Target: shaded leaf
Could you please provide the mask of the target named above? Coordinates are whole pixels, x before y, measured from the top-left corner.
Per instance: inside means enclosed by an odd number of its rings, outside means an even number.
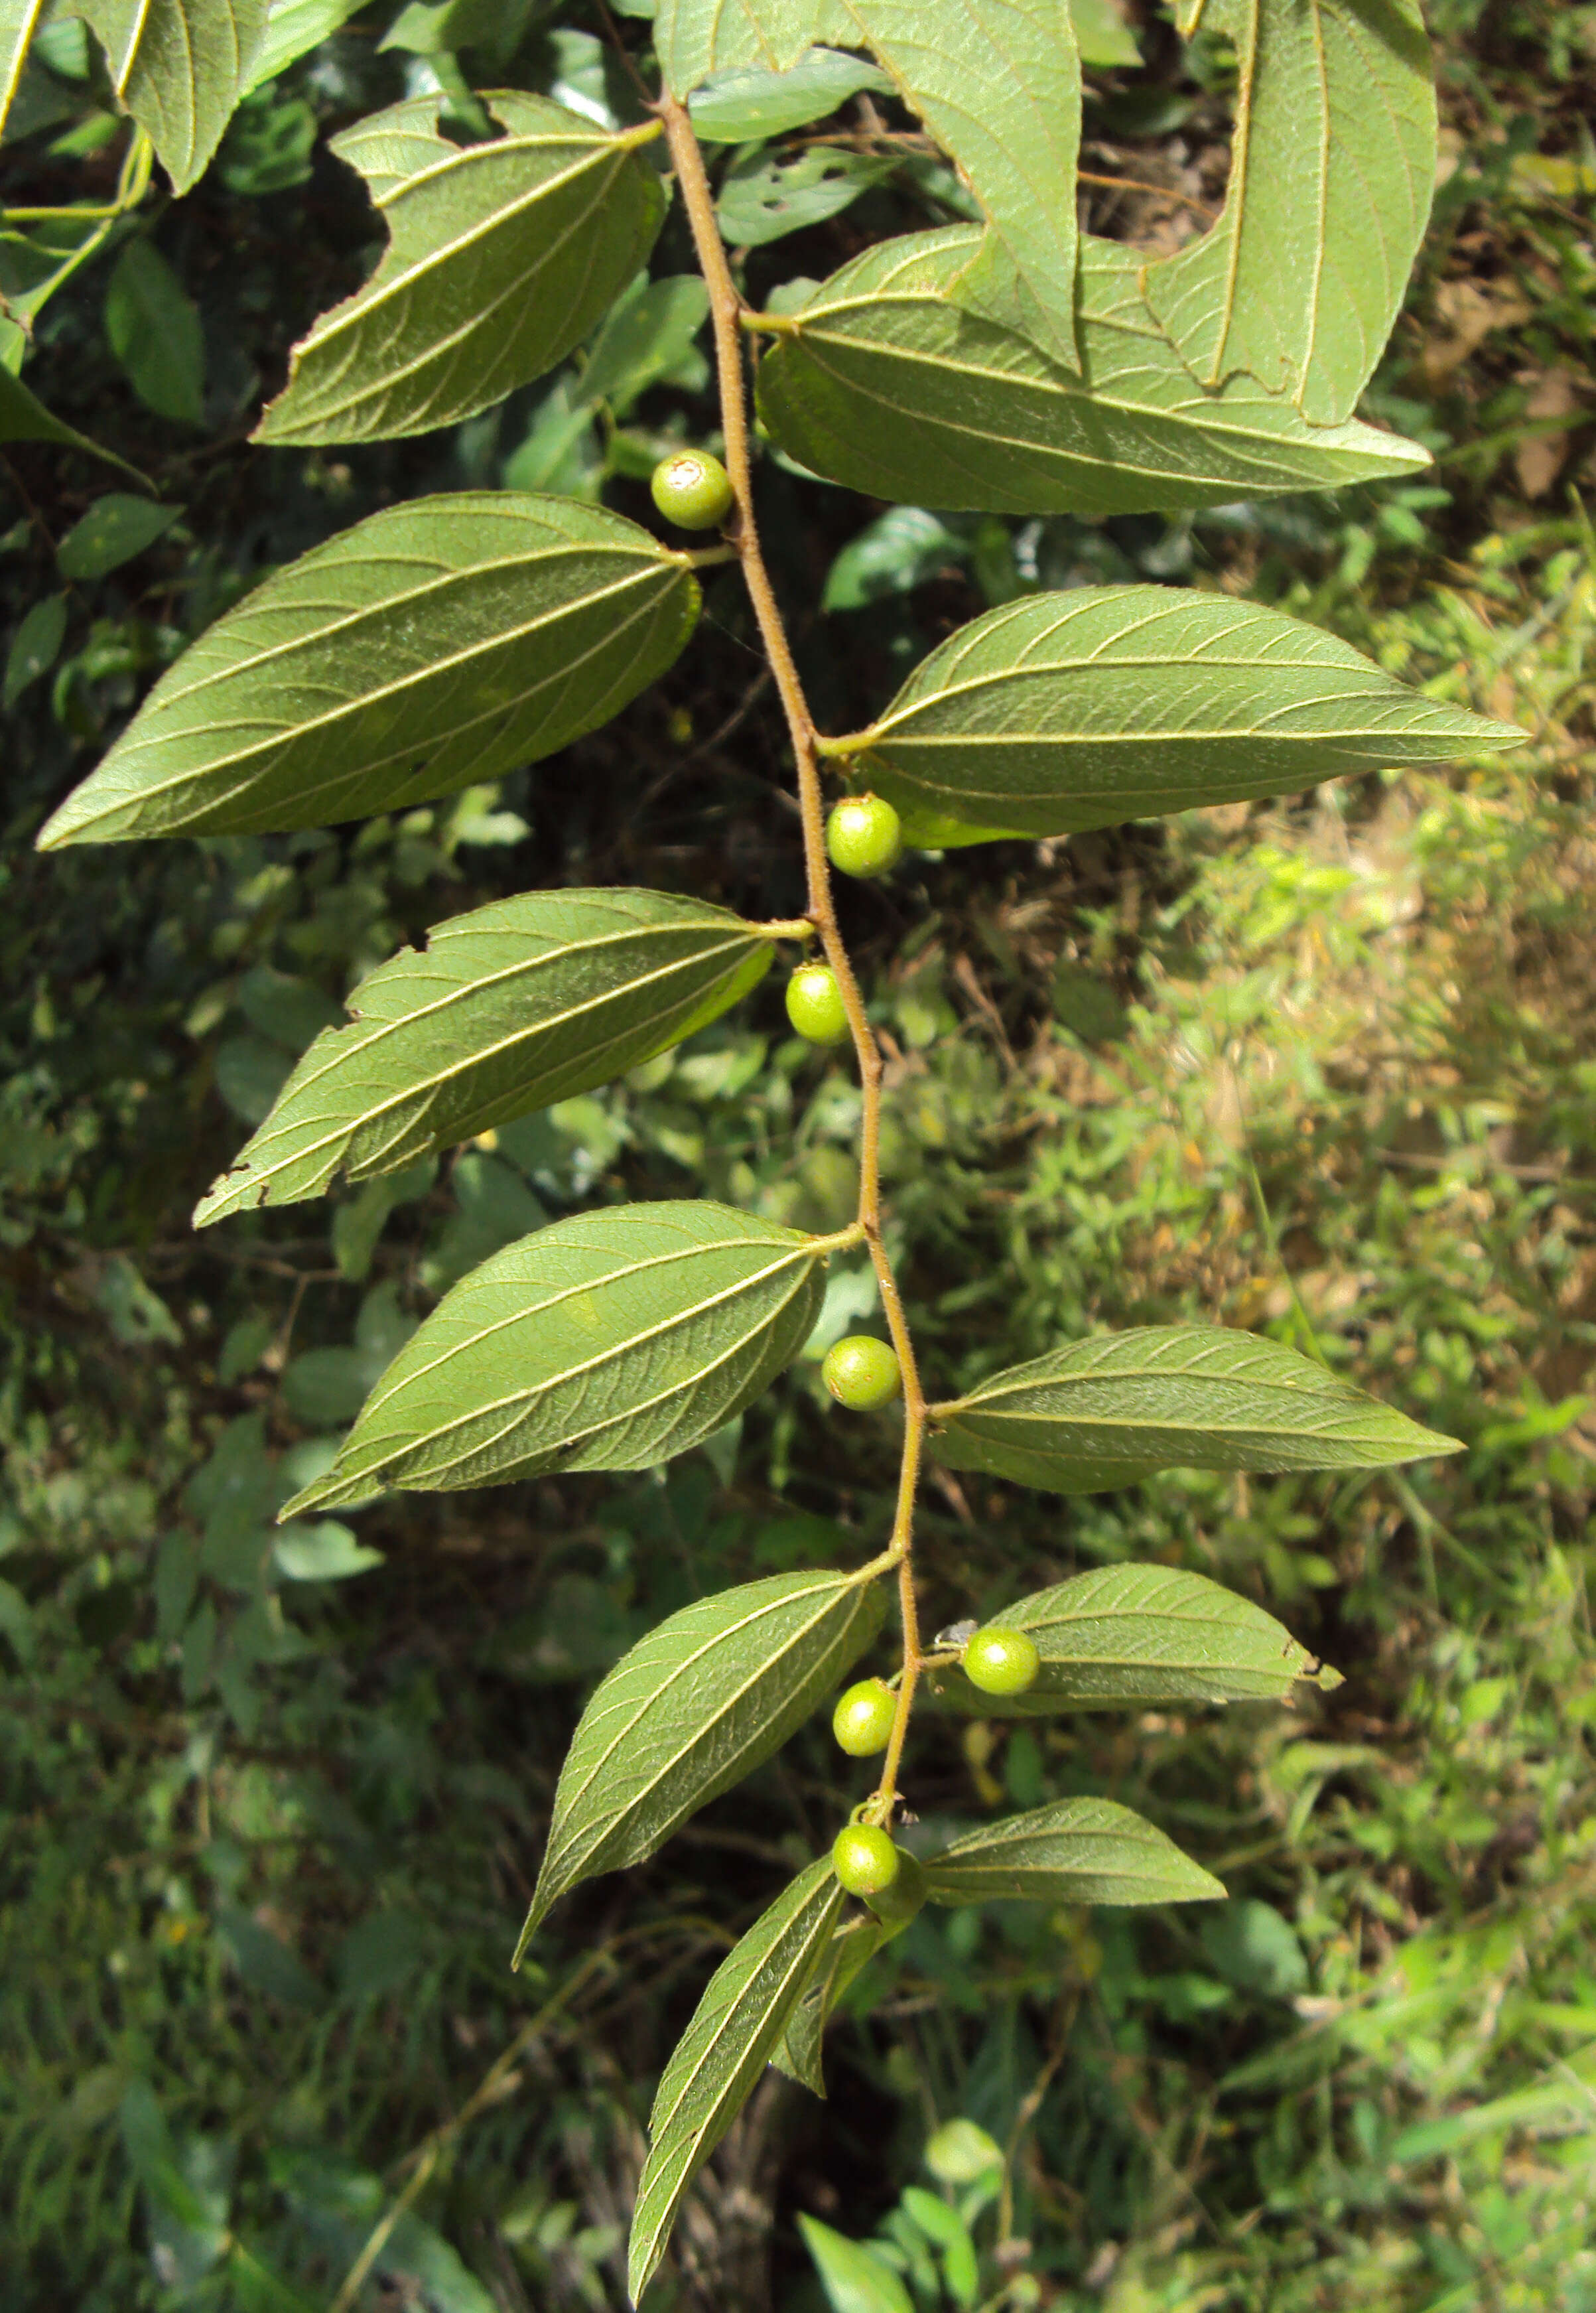
[[[105,49],[108,71],[118,95],[151,140],[178,193],[184,193],[202,176],[246,84],[267,22],[267,0],[79,0],[79,7]]]
[[[205,352],[198,311],[170,265],[150,241],[137,238],[124,244],[108,282],[104,307],[105,330],[111,348],[139,399],[160,416],[197,427],[204,423]]]
[[[0,22],[0,133],[4,130],[20,82],[32,39],[45,8],[45,0],[7,0]]]
[[[785,71],[775,72],[753,65],[722,73],[693,92],[688,107],[693,128],[701,143],[732,144],[766,139],[828,116],[852,96],[864,91],[890,93],[894,84],[885,73],[863,59],[828,48],[813,48]]]
[[[701,277],[682,274],[651,282],[639,281],[615,303],[593,342],[586,364],[573,390],[577,405],[585,410],[604,400],[620,417],[652,383],[669,379],[688,357],[709,310],[708,291]]]
[[[1242,377],[1215,394],[1199,387],[1144,307],[1134,251],[1083,235],[1079,290],[1080,376],[1053,364],[1040,347],[971,313],[954,300],[953,286],[978,248],[978,228],[959,226],[890,241],[850,262],[794,313],[764,321],[778,334],[759,367],[759,410],[777,446],[807,468],[873,496],[934,508],[1085,515],[1192,508],[1414,471],[1430,462],[1419,446],[1352,421],[1337,427],[1311,427],[1292,405]]]
[[[675,1044],[736,1002],[767,970],[775,950],[767,931],[709,903],[648,891],[561,891],[496,902],[433,928],[425,952],[407,949],[369,976],[348,999],[354,1024],[325,1030],[293,1073],[267,1122],[197,1209],[197,1227],[235,1211],[320,1194],[341,1168],[354,1180],[391,1172],[504,1121],[601,1084]]]
[[[884,1610],[880,1587],[841,1573],[823,1570],[779,1575],[697,1601],[650,1631],[609,1671],[586,1706],[560,1773],[547,1847],[515,1961],[553,1903],[584,1878],[640,1861],[654,1852],[687,1816],[732,1786],[774,1753],[827,1697],[879,1631]]]
[[[866,756],[871,784],[971,822],[1052,836],[1207,805],[1297,792],[1320,779],[1524,743],[1520,730],[1414,692],[1337,638],[1267,607],[1217,594],[1155,586],[1109,586],[1023,597],[962,628],[920,664],[873,729],[825,750]]]
[[[796,2220],[833,2313],[914,2313],[914,2306],[901,2276],[869,2244],[853,2240],[802,2212]]]
[[[561,1471],[645,1469],[702,1441],[751,1401],[797,1354],[820,1307],[821,1260],[831,1244],[714,1203],[685,1201],[617,1207],[566,1218],[504,1250],[456,1286],[402,1350],[367,1403],[331,1470],[295,1498],[288,1511],[358,1501],[390,1484],[448,1490]]]
[[[822,2042],[825,2027],[841,1998],[880,1948],[908,1924],[907,1921],[887,1923],[867,1911],[836,1930],[770,2059],[778,2070],[823,2099],[826,2094],[822,2062]]]
[[[1240,78],[1225,211],[1212,230],[1144,269],[1146,301],[1201,383],[1212,388],[1244,370],[1272,392],[1290,397],[1314,424],[1334,425],[1347,418],[1377,365],[1398,314],[1429,214],[1436,158],[1436,116],[1431,47],[1416,0],[1206,0],[1202,30],[1234,39]]]
[[[275,575],[208,629],[158,683],[121,739],[45,826],[40,847],[185,832],[240,832],[320,825],[457,791],[552,752],[607,720],[676,659],[697,615],[698,590],[688,564],[636,525],[600,509],[506,491],[425,497],[371,516]]]
[[[1371,1469],[1460,1450],[1457,1442],[1430,1431],[1316,1363],[1268,1339],[1221,1327],[1151,1327],[1087,1337],[988,1379],[963,1399],[931,1408],[935,1452],[946,1462],[1067,1494],[1120,1487],[1167,1467],[1262,1471]]]
[[[22,381],[0,364],[0,444],[14,441],[39,441],[73,448],[117,466],[146,488],[151,487],[140,474],[114,451],[104,448],[54,416]]]
[[[814,145],[794,159],[769,153],[756,153],[733,166],[723,178],[716,214],[722,236],[733,248],[759,246],[822,222],[846,208],[860,194],[891,173],[893,163],[855,153]]]
[[[1164,1834],[1124,1807],[1101,1799],[1074,1798],[1060,1800],[973,1831],[924,1863],[931,1900],[949,1906],[1016,1896],[1058,1903],[1123,1905],[1214,1899],[1225,1895],[1223,1885],[1180,1851]]]
[[[29,686],[53,666],[65,639],[67,621],[66,596],[60,594],[43,598],[31,605],[22,618],[12,639],[0,687],[0,704],[9,712]]]
[[[629,2244],[627,2287],[636,2303],[662,2257],[673,2221],[692,2180],[725,2133],[756,2083],[827,1942],[844,1897],[828,1857],[811,1863],[757,1921],[715,1972],[662,2079],[650,2118],[650,2148],[639,2182]]]
[[[461,147],[437,128],[446,99],[435,92],[366,119],[332,141],[331,149],[364,177],[390,231],[390,245],[372,278],[352,297],[321,316],[293,352],[288,386],[264,413],[254,439],[269,443],[339,443],[411,435],[472,416],[554,365],[587,335],[649,253],[664,213],[660,180],[640,148],[659,134],[657,124],[616,135],[542,97],[502,91],[484,100],[504,136]]]
[[[153,543],[179,517],[183,509],[125,494],[113,493],[96,500],[67,533],[57,549],[57,564],[64,576],[74,580],[92,580],[109,574]]]

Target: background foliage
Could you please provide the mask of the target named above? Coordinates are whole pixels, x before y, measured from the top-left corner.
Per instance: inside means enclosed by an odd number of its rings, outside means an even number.
[[[768,2080],[683,2222],[682,2307],[820,2303],[813,2256],[881,2230],[917,2300],[1194,2312],[1596,2305],[1596,1675],[1584,1581],[1595,1336],[1587,639],[1593,161],[1575,127],[1596,98],[1596,11],[1452,0],[1435,13],[1451,171],[1407,312],[1368,407],[1437,454],[1418,481],[1102,528],[897,511],[854,530],[859,502],[768,479],[771,545],[795,600],[824,601],[799,638],[811,696],[838,728],[864,718],[952,625],[1036,585],[1214,575],[1326,625],[1410,682],[1531,728],[1535,755],[1468,775],[1369,782],[1023,850],[999,846],[848,893],[850,935],[893,1041],[887,1156],[916,1322],[941,1377],[961,1387],[1090,1320],[1247,1324],[1299,1346],[1464,1440],[1412,1477],[1244,1480],[1179,1473],[1065,1506],[945,1476],[924,1527],[934,1616],[1134,1556],[1220,1577],[1349,1675],[1295,1711],[952,1720],[919,1754],[914,1796],[925,1819],[1075,1793],[1124,1800],[1175,1834],[1232,1890],[1210,1912],[921,1914],[829,2050],[830,2102]],[[616,1192],[719,1196],[817,1229],[850,1217],[855,1095],[841,1069],[787,1037],[770,987],[614,1088],[425,1166],[197,1239],[187,1215],[351,981],[430,920],[530,884],[645,882],[787,917],[801,907],[777,729],[732,580],[706,572],[706,621],[688,658],[539,781],[324,834],[101,850],[35,860],[46,814],[124,720],[149,678],[269,567],[399,497],[505,482],[593,497],[641,519],[654,459],[711,425],[694,298],[446,434],[336,453],[240,449],[286,346],[360,282],[370,215],[321,130],[459,71],[605,103],[610,74],[596,19],[466,2],[355,14],[245,102],[214,170],[113,226],[39,313],[29,378],[51,408],[142,469],[184,513],[97,545],[110,472],[75,451],[13,444],[0,1229],[4,1234],[1,2201],[21,2306],[620,2303],[617,2261],[649,2089],[697,1984],[835,1811],[835,1754],[818,1726],[649,1865],[557,1913],[519,1978],[504,1963],[529,1893],[555,1776],[581,1697],[647,1621],[879,1528],[889,1449],[826,1409],[814,1357],[867,1306],[845,1263],[809,1360],[750,1419],[653,1480],[557,1480],[273,1530],[275,1508],[325,1460],[373,1379],[446,1284],[501,1243]],[[1085,165],[1209,199],[1223,179],[1223,53],[1100,11]],[[85,52],[61,22],[0,156],[6,198],[41,205],[113,189]],[[882,221],[896,231],[947,215],[917,163],[770,183],[768,155],[732,163],[748,199],[807,202],[804,269],[827,274]],[[16,311],[49,263],[42,227],[0,242],[0,282]],[[1172,211],[1101,188],[1096,228],[1155,237]]]

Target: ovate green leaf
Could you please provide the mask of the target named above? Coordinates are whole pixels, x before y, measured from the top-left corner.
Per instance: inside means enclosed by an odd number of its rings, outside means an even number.
[[[824,117],[861,91],[891,93],[893,84],[884,73],[860,58],[824,48],[811,48],[790,69],[779,73],[751,66],[718,75],[711,84],[695,90],[688,107],[693,128],[701,143],[733,144],[767,139]]]
[[[664,213],[659,179],[641,148],[659,132],[655,124],[616,135],[542,97],[502,91],[484,100],[504,136],[462,147],[439,132],[442,93],[414,99],[364,120],[332,141],[332,149],[364,178],[391,236],[378,270],[355,295],[322,316],[294,352],[288,386],[265,413],[254,438],[273,444],[342,443],[414,435],[472,416],[552,366],[585,337],[649,254]]]
[[[349,998],[354,1022],[321,1033],[290,1077],[267,1121],[197,1209],[197,1227],[259,1204],[289,1202],[320,1192],[341,1167],[354,1180],[391,1172],[512,1118],[594,1087],[674,1044],[738,1000],[767,971],[775,949],[762,928],[705,901],[645,891],[563,891],[498,901],[433,928],[425,953],[407,949],[369,976]]]
[[[363,1500],[390,1484],[449,1490],[562,1471],[645,1469],[702,1441],[750,1402],[795,1356],[818,1314],[828,1243],[715,1203],[688,1201],[614,1207],[563,1219],[504,1250],[455,1286],[400,1353],[366,1404],[331,1470],[296,1498],[290,1510]]]
[[[1081,64],[1067,0],[846,0],[861,36],[885,66],[902,98],[951,156],[987,215],[988,231],[946,288],[950,298],[999,327],[1027,336],[1071,372],[1078,367],[1075,312],[1077,251],[1075,177],[1081,124]]]
[[[65,576],[75,580],[92,580],[109,574],[154,542],[179,517],[183,509],[127,494],[112,493],[95,501],[62,540],[57,552],[58,566]]]
[[[1460,1450],[1457,1442],[1426,1429],[1318,1364],[1270,1340],[1220,1327],[1152,1327],[1088,1337],[988,1379],[963,1399],[932,1408],[935,1452],[944,1461],[1059,1492],[1090,1492],[1124,1485],[1171,1466],[1250,1471],[1341,1470],[1380,1467]]]
[[[1028,1897],[1053,1903],[1129,1904],[1218,1899],[1226,1893],[1222,1884],[1180,1851],[1165,1834],[1122,1806],[1101,1799],[1066,1799],[978,1829],[925,1862],[931,1900],[948,1906],[994,1899]]]
[[[318,46],[366,4],[366,0],[270,0],[264,34],[247,76],[244,94],[278,75],[301,57]]]
[[[150,487],[140,474],[117,453],[100,445],[54,416],[19,378],[0,364],[0,443],[22,440],[45,442],[73,448],[116,465],[146,488]]]
[[[553,1903],[581,1880],[645,1860],[692,1813],[733,1785],[771,1755],[822,1702],[873,1640],[881,1623],[883,1608],[879,1585],[824,1570],[777,1576],[703,1599],[674,1614],[635,1646],[606,1675],[584,1711],[559,1777],[547,1848],[516,1958]]]
[[[721,235],[732,248],[760,246],[839,214],[862,193],[890,173],[893,163],[864,154],[816,145],[789,160],[771,152],[755,153],[729,170],[723,180],[716,213]]]
[[[650,2117],[650,2150],[639,2182],[629,2244],[627,2286],[634,2303],[640,2298],[662,2256],[684,2194],[757,2082],[832,1932],[844,1894],[827,1857],[810,1865],[754,1924],[715,1974],[662,2079]]]
[[[844,0],[660,0],[654,20],[654,46],[667,88],[682,100],[715,75],[744,66],[778,74],[794,66],[813,44],[844,48],[857,42],[858,34]]]
[[[325,824],[456,791],[550,753],[607,720],[676,659],[696,620],[699,592],[688,564],[636,525],[598,508],[508,491],[421,498],[367,518],[274,576],[209,628],[158,683],[122,738],[44,828],[42,847],[187,832],[241,832]]]
[[[866,2242],[855,2241],[802,2212],[796,2220],[833,2313],[914,2313],[914,2302],[898,2272]]]
[[[1522,744],[1520,730],[1415,693],[1336,637],[1261,605],[1188,589],[1111,585],[1024,597],[988,613],[951,636],[916,668],[878,724],[838,750],[865,754],[873,783],[906,789],[912,801],[979,824],[1055,835],[1208,805],[1292,793],[1328,778]]]
[[[267,0],[81,0],[81,11],[101,40],[115,92],[151,140],[178,193],[184,193],[199,179],[214,153],[250,75],[267,22]]]
[[[159,415],[197,427],[204,420],[205,350],[198,310],[173,270],[151,241],[137,238],[125,242],[107,284],[104,305],[105,329],[111,348],[140,400]]]
[[[1150,306],[1202,384],[1212,387],[1245,370],[1272,392],[1289,396],[1315,424],[1345,420],[1373,371],[1395,321],[1427,220],[1435,173],[1436,115],[1431,49],[1417,0],[1209,0],[1202,19],[1205,32],[1230,33],[1236,45],[1239,76],[1231,170],[1223,215],[1209,232],[1145,269],[1143,285]]]
[[[978,248],[978,228],[958,226],[889,242],[853,260],[777,326],[780,335],[759,365],[759,409],[777,445],[804,466],[872,496],[936,508],[1087,515],[1193,508],[1409,472],[1430,462],[1419,446],[1355,422],[1320,428],[1247,377],[1212,393],[1198,385],[1144,304],[1135,252],[1086,235],[1080,244],[1079,376],[1052,362],[1039,347],[970,312],[955,299],[955,285]]]
[[[32,37],[44,12],[45,0],[7,0],[0,12],[0,132],[4,131],[23,69]]]

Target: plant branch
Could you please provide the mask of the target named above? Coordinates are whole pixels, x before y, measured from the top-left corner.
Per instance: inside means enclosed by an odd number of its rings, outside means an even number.
[[[880,1190],[880,1135],[883,1061],[835,911],[825,840],[825,812],[814,726],[760,545],[754,506],[747,385],[742,354],[743,306],[722,239],[703,157],[685,106],[667,92],[657,102],[699,264],[709,294],[726,465],[736,503],[727,533],[737,552],[794,750],[806,866],[809,912],[840,992],[856,1057],[862,1089],[858,1222],[868,1243],[887,1324],[902,1373],[905,1426],[898,1506],[889,1553],[898,1567],[905,1664],[895,1720],[876,1797],[881,1811],[889,1813],[922,1658],[912,1577],[912,1517],[925,1420],[925,1401],[901,1298],[882,1233]]]

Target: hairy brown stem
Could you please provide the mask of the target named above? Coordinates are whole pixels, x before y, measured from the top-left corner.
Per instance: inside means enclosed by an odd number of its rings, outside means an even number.
[[[825,814],[814,726],[762,552],[753,505],[747,386],[741,346],[743,309],[721,235],[703,158],[685,106],[667,92],[657,104],[710,303],[726,465],[737,505],[727,532],[738,555],[794,752],[807,877],[809,913],[840,991],[859,1069],[862,1095],[858,1221],[869,1247],[886,1320],[902,1372],[905,1429],[897,1510],[890,1550],[898,1569],[905,1659],[895,1720],[873,1808],[890,1813],[922,1657],[912,1576],[912,1517],[925,1426],[926,1403],[898,1284],[883,1239],[879,1193],[882,1055],[869,1024],[857,979],[837,921],[825,842]]]

